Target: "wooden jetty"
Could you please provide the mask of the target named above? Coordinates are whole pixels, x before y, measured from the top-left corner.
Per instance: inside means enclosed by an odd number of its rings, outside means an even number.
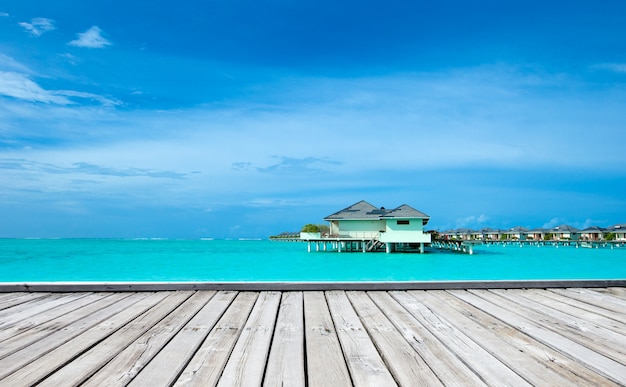
[[[260,291],[194,290],[126,292],[10,292],[0,294],[0,386],[68,386],[72,385],[191,386],[406,386],[437,385],[480,386],[571,385],[603,386],[626,385],[626,286],[601,288],[395,290]]]

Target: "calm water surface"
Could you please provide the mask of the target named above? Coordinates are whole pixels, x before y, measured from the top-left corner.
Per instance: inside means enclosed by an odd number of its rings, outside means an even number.
[[[493,246],[480,246],[474,249],[474,255],[429,250],[424,254],[341,252],[308,252],[306,243],[238,240],[148,240],[74,239],[44,240],[30,239],[0,239],[0,282],[101,281],[285,281],[441,281],[464,280],[535,280],[558,279],[626,279],[626,248],[597,249],[545,246],[541,247]]]

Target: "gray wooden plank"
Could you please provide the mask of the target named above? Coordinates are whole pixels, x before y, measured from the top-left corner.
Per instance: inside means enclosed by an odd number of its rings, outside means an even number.
[[[619,326],[626,327],[626,321],[624,321],[624,316],[626,312],[616,312],[596,305],[581,301],[575,298],[570,297],[565,293],[555,292],[551,289],[547,289],[541,294],[545,297],[548,297],[552,299],[592,313],[596,315],[605,317],[613,320],[613,324],[617,323]],[[622,330],[626,330],[626,329],[622,328]]]
[[[501,320],[548,346],[569,356],[576,360],[583,366],[588,367],[615,382],[619,384],[626,380],[626,368],[621,364],[547,328],[535,320],[531,320],[524,312],[520,313],[520,307],[497,295],[487,290],[475,291],[449,291],[453,295],[490,314],[495,315]]]
[[[626,300],[626,287],[609,287],[607,288],[597,288],[593,290],[597,292],[598,292],[612,295],[620,298]]]
[[[101,316],[92,320],[87,329],[80,327],[78,335],[69,340],[63,336],[59,337],[59,341],[54,342],[53,349],[49,349],[45,354],[25,364],[21,363],[18,369],[2,380],[3,384],[19,386],[33,384],[41,380],[68,362],[78,354],[88,349],[96,343],[102,340],[164,298],[169,293],[153,293],[151,294],[134,294],[114,305],[118,307],[112,316],[109,312],[104,321]],[[13,355],[18,355],[22,352],[27,352],[37,345],[36,343]],[[9,355],[5,360],[13,357]],[[96,312],[91,316],[97,316]]]
[[[355,386],[392,386],[398,385],[387,368],[377,349],[373,343],[346,295],[344,291],[328,291],[326,295],[329,308],[337,333],[353,382]]]
[[[202,344],[176,382],[174,386],[215,386],[247,320],[258,296],[257,292],[240,292]]]
[[[304,348],[304,317],[303,296],[302,292],[283,292],[273,339],[263,386],[306,386]]]
[[[450,315],[450,320],[461,330],[470,336],[478,343],[534,385],[596,385],[611,386],[611,382],[592,371],[582,367],[570,358],[548,347],[498,319],[444,291],[428,292],[426,295],[433,298],[426,304]]]
[[[424,304],[424,291],[411,291],[404,294],[400,293],[395,297],[451,351],[461,358],[482,380],[491,385],[508,386],[521,386],[530,384],[495,357],[454,326],[436,310],[431,309]]]
[[[36,315],[16,323],[9,328],[0,329],[0,342],[13,339],[25,333],[30,329],[42,331],[49,325],[48,322],[58,319],[62,317],[66,319],[66,315],[76,310],[84,307],[92,303],[97,302],[110,295],[107,293],[91,293],[82,297],[41,314]],[[8,347],[7,343],[4,343],[3,348]],[[4,356],[0,355],[0,358]]]
[[[104,298],[42,324],[18,333],[3,341],[0,347],[0,360],[12,355],[13,357],[6,363],[17,364],[21,362],[30,362],[71,338],[79,334],[83,329],[87,329],[90,325],[105,319],[118,308],[116,304],[131,296],[130,293],[123,294],[119,293]],[[0,379],[7,374],[8,368],[0,369]],[[5,363],[3,359],[1,364]]]
[[[4,330],[24,320],[30,320],[35,316],[42,314],[46,314],[54,313],[54,309],[65,305],[81,298],[89,293],[68,293],[66,294],[60,294],[28,303],[23,306],[27,306],[25,309],[18,311],[11,309],[7,311],[14,311],[10,315],[0,316],[0,330]]]
[[[420,355],[445,386],[484,386],[485,384],[476,374],[440,341],[432,333],[395,299],[392,295],[399,296],[402,292],[367,292],[372,299],[386,315],[398,331],[412,347]],[[412,298],[410,302],[416,302]]]
[[[169,295],[153,307],[127,324],[107,338],[91,348],[41,382],[38,386],[46,386],[55,387],[61,385],[79,385],[106,364],[122,350],[170,313],[186,300],[192,304],[197,298],[198,308],[206,303],[207,298],[188,292],[176,292]]]
[[[49,293],[51,294],[46,294],[42,297],[33,297],[25,302],[21,302],[12,306],[12,307],[4,309],[0,311],[0,323],[5,320],[11,319],[14,316],[19,316],[23,314],[27,317],[31,310],[42,307],[45,308],[47,304],[67,296],[67,294],[63,293]]]
[[[277,292],[261,292],[241,334],[218,382],[218,386],[254,386],[261,385],[275,325],[278,307],[280,302],[281,294]]]
[[[324,293],[318,291],[304,292],[305,335],[306,339],[307,382],[310,387],[317,387],[334,386],[339,387],[352,386],[349,372],[341,348]]]
[[[227,291],[217,293],[174,337],[131,382],[128,386],[140,386],[169,385],[173,384],[212,329],[236,296],[236,292]]]
[[[568,289],[553,289],[554,292],[600,307],[622,314],[626,314],[626,298],[610,294],[600,292],[593,290],[581,288],[570,288]]]
[[[618,313],[570,298],[557,293],[544,290],[530,289],[522,295],[527,299],[541,301],[542,304],[576,317],[613,331],[621,335],[626,335],[626,322],[624,313]]]
[[[47,297],[51,293],[46,293],[42,292],[38,293],[34,293],[17,292],[13,293],[2,294],[5,296],[0,302],[0,311],[14,307],[14,306],[29,302],[33,300]]]
[[[579,317],[565,313],[555,308],[564,308],[564,305],[553,302],[549,299],[543,299],[539,297],[535,299],[527,298],[527,292],[518,290],[501,290],[495,289],[493,292],[517,304],[516,308],[523,310],[525,315],[531,316],[543,326],[571,339],[619,362],[626,363],[626,336],[612,331]],[[545,306],[541,301],[551,303]],[[579,311],[579,315],[584,315],[583,311]]]
[[[84,382],[82,386],[109,386],[126,385],[156,356],[199,310],[204,304],[205,300],[201,298],[185,302],[121,351],[108,363]]]
[[[349,291],[347,294],[363,325],[377,348],[385,363],[393,375],[400,386],[432,386],[443,385],[427,364],[404,338],[365,292]]]

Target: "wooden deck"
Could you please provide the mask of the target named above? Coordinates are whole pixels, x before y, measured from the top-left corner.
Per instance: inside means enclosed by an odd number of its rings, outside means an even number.
[[[0,294],[0,386],[132,385],[137,386],[189,385],[252,386],[385,386],[476,385],[605,386],[626,384],[626,287],[592,289],[585,288],[508,290],[498,289],[403,291],[209,291],[10,293]]]

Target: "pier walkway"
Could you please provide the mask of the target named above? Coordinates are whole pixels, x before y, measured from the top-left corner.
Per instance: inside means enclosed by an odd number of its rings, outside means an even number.
[[[271,291],[195,290],[127,292],[17,292],[0,294],[0,386],[120,385],[147,386],[186,385],[261,386],[391,386],[448,385],[477,386],[572,385],[605,386],[626,385],[626,291],[624,287],[599,288],[410,290],[380,291]]]

